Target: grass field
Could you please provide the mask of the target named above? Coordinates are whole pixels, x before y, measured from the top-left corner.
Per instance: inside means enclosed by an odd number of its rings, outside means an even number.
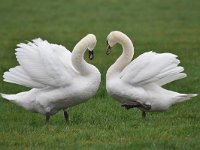
[[[39,114],[30,113],[19,107],[0,98],[0,149],[98,149],[194,149],[200,149],[200,102],[198,96],[190,101],[178,105],[163,113],[149,113],[146,120],[141,119],[140,111],[135,109],[127,111],[106,94],[105,83],[105,74],[108,68],[121,53],[121,47],[117,46],[113,48],[113,52],[111,56],[105,56],[106,46],[105,42],[107,34],[113,30],[119,30],[127,33],[134,42],[135,48],[135,57],[146,51],[153,50],[157,52],[171,52],[177,54],[188,75],[187,78],[175,82],[166,86],[169,89],[184,93],[198,93],[200,89],[200,15],[200,0],[170,0],[166,1],[154,0],[149,1],[147,0],[109,0],[67,0],[45,0],[41,1],[37,0],[28,0],[24,1],[16,0],[1,0],[0,9],[0,93],[15,93],[29,89],[24,87],[8,83],[2,82],[2,78],[3,72],[17,65],[15,53],[16,44],[28,40],[38,37],[49,40],[49,42],[62,44],[72,51],[75,44],[84,36],[88,33],[93,33],[97,36],[98,42],[95,51],[95,60],[89,62],[97,66],[102,74],[102,81],[99,89],[95,97],[91,98],[88,102],[74,107],[70,109],[70,123],[66,124],[61,112],[52,117],[48,125],[46,124],[43,116]]]

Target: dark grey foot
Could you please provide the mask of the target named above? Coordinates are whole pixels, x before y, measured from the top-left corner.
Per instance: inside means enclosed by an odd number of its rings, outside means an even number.
[[[69,120],[69,117],[68,110],[66,109],[62,110],[64,111],[64,117],[66,122],[70,121]]]
[[[146,104],[142,104],[142,108],[147,109],[145,110],[150,110],[151,109],[151,105]]]
[[[121,106],[126,108],[128,111],[130,108],[139,107],[141,104],[138,102],[134,101],[132,102],[128,102],[121,105]]]
[[[50,118],[50,113],[48,113],[50,112],[46,113],[46,123],[48,123]]]
[[[121,106],[126,108],[127,110],[131,108],[137,107],[138,108],[142,108],[148,110],[152,109],[151,108],[151,105],[143,104],[136,101],[130,101],[132,102],[128,102],[121,105]]]
[[[146,112],[144,111],[142,111],[142,118],[145,119],[146,117]]]

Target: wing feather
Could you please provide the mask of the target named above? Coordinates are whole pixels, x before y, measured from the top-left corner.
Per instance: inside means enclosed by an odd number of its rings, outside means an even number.
[[[181,62],[177,59],[177,56],[173,54],[169,53],[163,53],[159,54],[151,51],[152,52],[147,52],[141,55],[130,63],[125,69],[121,72],[120,77],[124,81],[136,86],[137,84],[138,86],[145,85],[151,83],[155,83],[161,86],[168,83],[172,82],[172,81],[186,77],[186,73],[182,73],[184,70],[184,68],[177,65]]]
[[[70,84],[72,79],[77,73],[75,69],[73,67],[71,63],[71,52],[69,51],[64,47],[60,45],[55,44],[51,44],[41,39],[35,39],[31,42],[29,42],[26,44],[22,43],[17,45],[18,47],[16,50],[16,56],[18,63],[19,61],[20,66],[18,66],[9,70],[9,72],[4,73],[4,80],[6,81],[15,83],[23,85],[30,87],[36,87],[55,86],[53,87],[62,86],[66,86]]]

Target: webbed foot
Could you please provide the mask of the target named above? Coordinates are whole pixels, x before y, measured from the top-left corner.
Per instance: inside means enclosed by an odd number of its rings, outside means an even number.
[[[140,103],[136,101],[130,101],[132,102],[128,102],[121,105],[121,106],[126,108],[127,110],[131,108],[138,107],[136,108],[141,108],[146,110],[150,110],[151,109],[151,105],[145,104]]]
[[[128,102],[121,105],[121,106],[126,108],[127,110],[131,108],[138,107],[140,106],[140,103],[135,101],[130,101],[132,102]]]

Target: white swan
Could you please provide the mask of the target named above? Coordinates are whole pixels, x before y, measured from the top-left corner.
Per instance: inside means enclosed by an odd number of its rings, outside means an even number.
[[[186,77],[186,74],[181,72],[185,69],[177,65],[181,62],[176,57],[176,55],[169,53],[163,53],[159,54],[154,52],[147,52],[141,55],[135,59],[131,62],[134,54],[134,48],[132,43],[128,36],[118,31],[113,31],[108,35],[107,40],[108,45],[107,54],[111,53],[111,48],[117,43],[121,44],[123,49],[123,53],[112,66],[108,69],[106,77],[106,88],[109,95],[121,103],[127,109],[131,108],[136,107],[142,110],[142,114],[143,118],[146,116],[145,111],[165,111],[171,106],[176,104],[187,100],[197,95],[195,94],[182,94],[162,88],[162,86],[175,80],[180,79]]]
[[[89,34],[81,40],[74,48],[72,53],[64,47],[60,45],[55,44],[51,44],[46,41],[40,39],[36,39],[26,44],[21,43],[16,50],[16,57],[20,65],[10,69],[9,71],[4,73],[4,81],[14,83],[33,88],[29,91],[23,92],[16,94],[1,94],[2,97],[24,108],[29,111],[34,112],[38,112],[42,114],[46,115],[46,121],[49,121],[50,116],[62,109],[64,110],[64,115],[67,122],[68,116],[67,109],[78,104],[86,101],[95,94],[99,86],[101,78],[100,73],[96,67],[86,62],[83,57],[86,50],[89,49],[89,58],[92,59],[93,57],[93,50],[96,45],[96,38],[93,34]]]

